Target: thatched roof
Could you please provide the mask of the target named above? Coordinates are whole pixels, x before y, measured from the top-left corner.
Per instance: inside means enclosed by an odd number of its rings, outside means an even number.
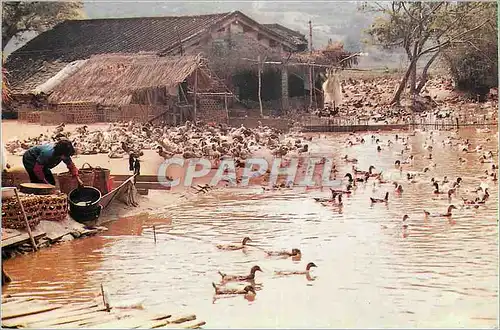
[[[156,88],[163,88],[167,89],[176,86],[193,73],[202,60],[199,56],[168,57],[162,57],[152,54],[107,54],[93,56],[74,74],[55,87],[49,98],[49,102],[93,102],[108,105],[123,105],[131,103],[134,94],[142,90]],[[199,80],[209,79],[199,70]]]
[[[105,54],[151,52],[159,52],[176,44],[179,39],[185,40],[229,18],[232,13],[227,12],[207,15],[183,16],[149,17],[116,18],[73,20],[67,20],[42,33],[11,54],[8,58],[6,65],[11,75],[12,88],[17,92],[28,92],[55,74],[69,63],[78,60],[87,59],[94,55]]]

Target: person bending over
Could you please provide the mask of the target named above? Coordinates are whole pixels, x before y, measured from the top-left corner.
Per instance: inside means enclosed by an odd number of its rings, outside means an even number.
[[[23,164],[30,177],[30,181],[33,183],[43,183],[55,185],[55,180],[53,175],[51,169],[55,167],[62,161],[64,162],[72,175],[77,179],[79,187],[83,187],[83,183],[79,177],[78,171],[71,158],[75,153],[75,150],[70,140],[62,140],[55,143],[51,143],[35,146],[26,151],[23,156]]]

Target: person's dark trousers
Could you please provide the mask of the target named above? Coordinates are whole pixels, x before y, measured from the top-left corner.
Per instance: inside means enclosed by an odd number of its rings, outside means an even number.
[[[23,158],[23,164],[30,178],[31,183],[45,183],[37,177],[33,169],[30,165],[25,163]],[[47,182],[53,185],[55,185],[55,179],[50,169],[44,166],[43,171],[44,175]]]

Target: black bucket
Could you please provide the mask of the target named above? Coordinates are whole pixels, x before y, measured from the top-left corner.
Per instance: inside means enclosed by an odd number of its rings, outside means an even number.
[[[101,192],[97,189],[93,187],[84,187],[75,189],[68,195],[70,210],[70,216],[75,220],[79,222],[86,222],[91,221],[97,219],[100,215],[102,207],[99,203],[101,199]]]

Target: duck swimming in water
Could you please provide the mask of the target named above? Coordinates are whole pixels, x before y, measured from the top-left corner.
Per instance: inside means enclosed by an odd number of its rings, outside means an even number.
[[[461,177],[458,177],[454,183],[453,181],[452,188],[459,188],[462,181],[463,181]]]
[[[453,209],[457,209],[454,205],[450,205],[447,210],[447,213],[443,214],[438,213],[436,214],[432,214],[429,212],[425,210],[424,211],[425,216],[428,217],[451,217],[452,215],[452,211]]]
[[[389,192],[386,192],[384,199],[375,198],[371,197],[370,198],[371,203],[386,203],[388,202]]]
[[[402,224],[403,229],[407,229],[408,228],[408,224],[406,222],[407,219],[409,219],[409,216],[405,214],[403,217],[402,222],[403,220],[403,226]]]
[[[214,283],[212,283],[213,288],[214,287],[216,296],[217,295],[232,295],[241,294],[248,295],[246,294],[256,295],[256,291],[254,287],[252,285],[248,285],[243,288],[244,289],[234,288],[226,288],[219,286],[218,286]]]
[[[265,251],[265,253],[269,256],[277,256],[296,257],[301,256],[301,251],[302,250],[295,248],[290,251],[292,252],[286,251]]]
[[[334,193],[335,195],[335,196],[339,194],[350,194],[352,193],[351,188],[352,190],[352,185],[350,184],[348,184],[346,188],[346,190],[338,189],[334,189],[330,188],[331,193],[332,191],[332,197]]]
[[[245,275],[228,275],[219,271],[219,275],[221,275],[223,281],[227,282],[230,281],[251,281],[255,279],[255,273],[258,271],[262,272],[261,268],[257,265],[256,265],[251,268],[250,273],[251,274]]]
[[[241,245],[233,245],[229,244],[229,245],[218,244],[217,247],[218,249],[225,250],[238,250],[242,249],[246,247],[246,243],[252,241],[249,237],[245,237],[242,241]]]
[[[344,162],[356,163],[359,161],[355,158],[348,158],[348,155],[346,155],[342,158],[346,161]]]
[[[368,173],[364,173],[363,178],[358,177],[354,178],[353,177],[351,173],[345,173],[347,174],[343,177],[347,177],[350,184],[355,184],[355,182],[361,182],[359,183],[367,182],[370,175]]]
[[[275,274],[278,275],[282,276],[295,275],[307,275],[310,273],[310,269],[313,267],[318,267],[312,262],[311,262],[307,264],[306,269],[305,271],[275,271]]]
[[[401,193],[403,192],[403,188],[401,184],[399,184],[396,182],[393,183],[393,184],[395,187],[395,192],[397,193]]]

